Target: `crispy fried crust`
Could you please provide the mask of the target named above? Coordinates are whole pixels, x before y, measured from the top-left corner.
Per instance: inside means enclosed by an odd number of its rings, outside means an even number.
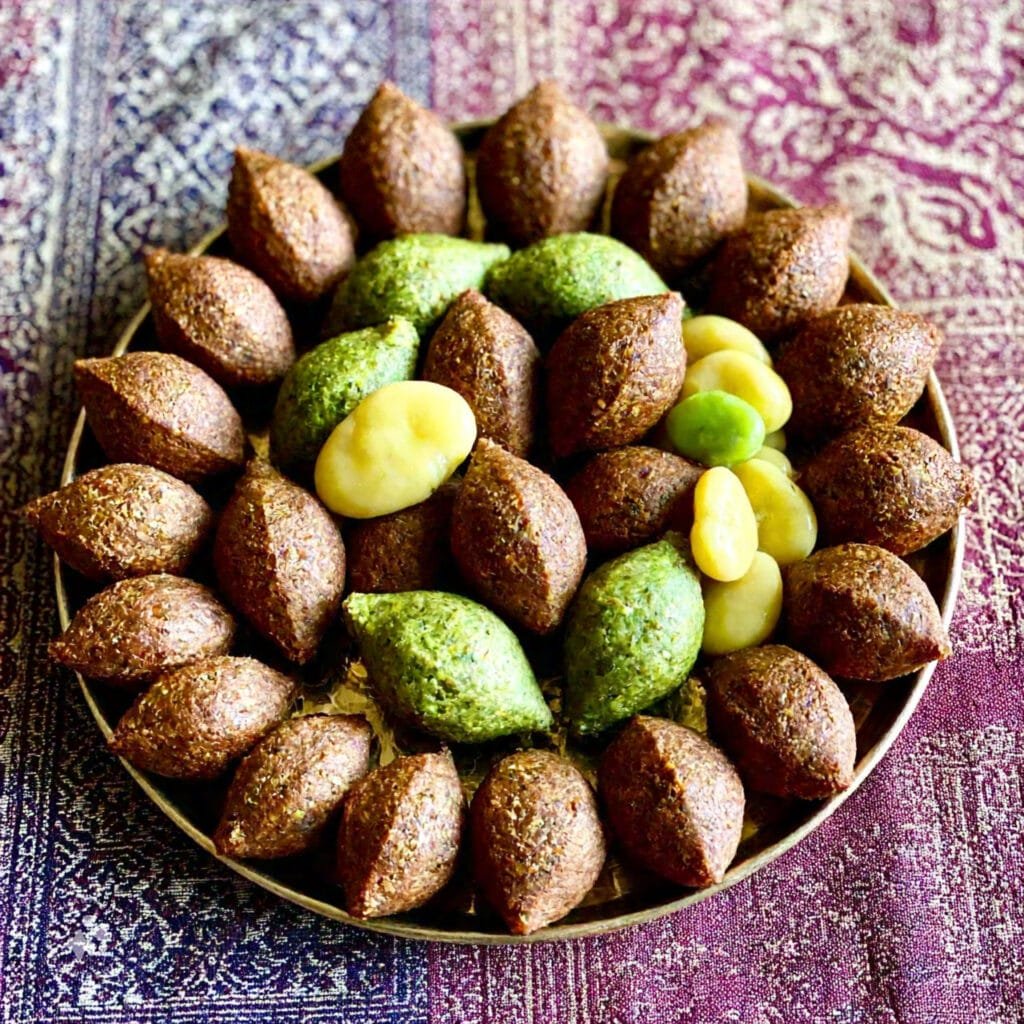
[[[264,737],[239,765],[228,792],[224,811],[212,840],[222,856],[262,859],[278,858],[302,852],[315,845],[329,821],[338,810],[351,785],[368,772],[371,730],[364,718],[350,715],[309,715],[286,720]]]
[[[345,551],[340,532],[329,512],[307,491],[288,480],[262,460],[252,460],[221,515],[214,544],[214,563],[219,584],[230,601],[259,632],[275,642],[288,658],[303,664],[315,654],[323,635],[339,608],[345,580]]]
[[[529,934],[564,916],[584,898],[596,881],[605,861],[605,841],[593,791],[581,773],[568,761],[547,751],[529,750],[508,756],[493,767],[473,798],[470,815],[473,864],[477,885],[514,934]]]
[[[904,675],[951,654],[949,639],[934,600],[921,578],[903,560],[877,546],[850,543],[820,550],[806,559],[791,566],[785,571],[783,611],[787,641],[834,677],[884,682]]]
[[[109,742],[111,750],[137,767],[166,777],[191,780],[209,780],[221,774],[285,716],[296,691],[295,681],[249,657],[219,657],[207,658],[160,675],[121,718]]]
[[[733,759],[748,787],[777,796],[810,799],[826,798],[845,789],[851,784],[856,757],[855,725],[847,701],[832,679],[807,657],[784,645],[769,645],[737,651],[711,663],[707,676],[708,713],[711,732]]]
[[[191,483],[241,467],[244,459],[245,435],[240,417],[223,389],[197,366],[171,353],[140,351],[107,358],[81,359],[74,364],[75,381],[91,428],[108,458],[115,462],[133,462],[151,465]]]
[[[463,797],[458,774],[449,752],[401,757],[374,771],[352,786],[345,800],[338,838],[337,862],[339,878],[344,889],[347,911],[360,918],[380,917],[407,911],[428,901],[448,883],[455,869],[463,826]]]
[[[123,463],[101,467],[84,473],[59,490],[31,501],[21,512],[65,563],[92,580],[114,580],[160,572],[182,574],[213,526],[213,510],[191,486],[152,466]]]
[[[90,679],[135,689],[163,672],[200,659],[227,653],[235,633],[235,620],[207,587],[187,579],[163,573],[121,580],[87,600],[62,635],[50,643],[49,653],[56,661]]]
[[[599,766],[599,792],[615,837],[632,860],[679,885],[701,887],[719,882],[735,855],[742,832],[745,793],[735,768],[718,748],[693,730],[665,719],[637,715],[606,749]]]

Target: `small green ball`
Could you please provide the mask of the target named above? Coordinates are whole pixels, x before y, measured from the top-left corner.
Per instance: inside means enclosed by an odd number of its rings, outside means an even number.
[[[755,408],[740,398],[724,391],[712,390],[694,394],[673,407],[668,416],[666,426],[669,439],[680,454],[708,466],[731,466],[753,457],[763,444],[765,435],[764,422]]]

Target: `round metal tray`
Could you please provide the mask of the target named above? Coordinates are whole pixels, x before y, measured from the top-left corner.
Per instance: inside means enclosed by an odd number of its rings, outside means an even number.
[[[436,903],[409,914],[370,921],[355,920],[342,910],[339,890],[330,882],[327,864],[305,860],[258,864],[219,857],[228,867],[266,889],[309,910],[365,929],[417,939],[494,944],[558,940],[603,934],[687,908],[738,883],[785,853],[832,815],[854,793],[899,735],[923,694],[935,668],[933,663],[914,675],[885,685],[858,684],[846,689],[857,720],[858,758],[851,788],[830,800],[814,802],[769,802],[757,828],[746,832],[736,859],[721,883],[701,890],[685,890],[657,880],[632,874],[604,899],[593,899],[559,922],[527,937],[510,936],[495,916],[468,912],[465,904]],[[217,790],[171,781],[144,773],[123,761],[124,767],[161,811],[204,850],[217,857],[210,835],[215,824]],[[949,625],[960,584],[964,537],[960,524],[911,560],[938,600],[945,625]],[[932,373],[926,392],[907,420],[940,441],[956,458],[959,454],[954,427],[939,382]],[[105,739],[109,737],[128,700],[124,694],[79,678],[84,697]],[[82,412],[73,431],[60,484],[104,460],[87,430]],[[61,628],[66,628],[74,612],[91,590],[55,558],[56,591]],[[857,257],[851,254],[846,300],[894,305],[888,294]],[[652,136],[626,129],[605,127],[604,132],[613,161],[613,174]],[[148,303],[136,314],[114,347],[113,355],[131,348],[155,347]],[[789,207],[797,204],[765,181],[749,177],[751,208]],[[456,126],[471,163],[487,122]],[[190,252],[228,252],[223,226],[203,238]],[[334,186],[337,156],[311,167],[330,187]],[[483,225],[475,201],[471,202],[470,233],[479,237]]]

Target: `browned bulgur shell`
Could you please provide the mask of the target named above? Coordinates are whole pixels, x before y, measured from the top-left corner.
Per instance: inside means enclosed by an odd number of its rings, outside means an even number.
[[[584,898],[599,876],[605,859],[605,841],[593,791],[579,770],[565,759],[544,750],[526,750],[505,758],[493,767],[474,796],[470,811],[472,855],[476,884],[514,934],[527,935],[564,916]]]
[[[229,188],[227,214],[229,238],[235,255],[259,274],[282,299],[310,303],[328,292],[348,273],[355,260],[354,231],[348,216],[327,189],[308,171],[262,152],[240,148],[235,151],[235,161]]]
[[[950,654],[950,643],[936,604],[923,581],[908,565],[891,553],[876,546],[850,543],[824,549],[787,568],[784,581],[784,616],[787,641],[835,677],[882,682],[902,676]]]
[[[339,608],[345,580],[345,551],[340,532],[328,511],[307,491],[286,479],[263,460],[252,460],[221,514],[214,544],[214,563],[219,584],[228,599],[260,633],[274,642],[289,659],[303,664],[315,654],[323,635]]]
[[[152,466],[122,463],[89,470],[54,493],[41,496],[24,507],[22,513],[66,564],[92,580],[113,580],[162,572],[180,575],[187,567],[213,525],[213,512],[204,499],[189,485]]]
[[[663,137],[633,158],[616,187],[611,212],[612,233],[644,256],[659,274],[672,281],[707,254],[730,232],[741,228],[747,212],[747,185],[740,156],[739,141],[735,133],[721,122],[708,122],[698,127]]]
[[[277,726],[241,761],[229,788],[223,813],[212,840],[222,856],[263,859],[279,858],[308,850],[315,845],[332,815],[338,811],[350,786],[368,771],[372,732],[366,720],[359,716],[319,714],[289,719]]]
[[[452,552],[464,577],[485,601],[514,622],[534,632],[548,633],[558,625],[582,578],[586,560],[586,543],[577,513],[563,491],[551,477],[492,442],[482,439],[477,445],[453,506],[451,533]]]
[[[559,459],[578,452],[615,447],[635,442],[654,426],[679,395],[685,373],[686,355],[682,337],[683,300],[678,293],[673,293],[615,301],[582,313],[558,338],[547,358],[547,404],[551,450]]]
[[[346,139],[340,163],[341,192],[363,232],[375,241],[411,233],[460,234],[465,220],[467,187],[462,148],[454,134],[436,114],[413,101],[389,81],[381,84]]]
[[[800,484],[813,501],[822,540],[827,544],[862,542],[878,545],[899,555],[915,552],[954,526],[961,510],[971,503],[974,480],[969,470],[956,460],[935,440],[916,430],[901,426],[870,426],[849,432],[831,443],[801,471]]]
[[[783,644],[744,649],[713,661],[707,671],[707,708],[711,733],[729,753],[749,788],[777,796],[810,799],[827,798],[851,785],[856,758],[856,728],[846,699],[834,681],[810,659]]]
[[[235,633],[235,620],[207,587],[188,579],[162,573],[122,580],[94,595],[79,609],[64,634],[50,643],[49,653],[56,661],[90,679],[126,687],[137,688],[163,672],[200,659],[227,653]]]
[[[565,490],[579,515],[588,547],[591,551],[617,552],[641,545],[657,537],[671,526],[681,528],[692,511],[692,492],[705,468],[667,451],[643,446],[625,446],[596,454],[567,482]]]
[[[530,335],[520,323],[477,291],[469,290],[458,297],[431,338],[422,375],[423,379],[449,387],[462,395],[474,412],[479,436],[493,440],[515,455],[526,457],[533,445],[539,401],[540,354]]]
[[[593,219],[603,197],[610,162],[602,136],[587,114],[571,101],[557,82],[543,81],[504,114],[485,134],[478,152],[476,171],[477,187],[483,211],[493,232],[516,246],[525,246],[555,234],[585,230]]]
[[[110,461],[146,463],[191,483],[241,467],[244,459],[245,436],[241,419],[223,389],[199,367],[171,353],[140,351],[113,357],[77,360],[74,366],[75,382],[91,428]]]
[[[463,825],[463,797],[458,773],[449,752],[401,757],[375,770],[352,786],[345,800],[338,837],[337,866],[348,912],[359,918],[374,918],[407,911],[427,902],[449,882],[456,867]]]
[[[160,675],[121,718],[109,742],[110,749],[139,768],[170,778],[201,780],[216,778],[285,716],[296,691],[295,681],[249,657],[221,657],[208,658]]]
[[[346,523],[345,538],[349,591],[359,593],[376,593],[444,589],[453,573],[449,539],[452,508],[459,482],[452,480],[445,484],[424,502],[385,516],[364,520],[352,520]]]
[[[216,257],[175,254],[163,249],[152,249],[144,257],[155,328],[162,347],[195,363],[224,387],[263,385],[283,377],[294,361],[295,352],[289,320],[268,285],[249,270],[233,262]]]
[[[895,423],[903,417],[921,396],[942,341],[938,328],[916,314],[886,306],[865,303],[842,306],[812,319],[778,351],[775,368],[788,384],[793,401],[793,416],[786,426],[787,434],[811,444],[819,444],[836,435],[863,425]]]
[[[691,729],[668,720],[637,715],[605,750],[600,763],[598,788],[613,834],[631,859],[667,879],[683,886],[703,887],[720,881],[736,853],[742,831],[745,800],[743,786],[733,766],[718,748]]]
[[[807,318],[835,306],[843,295],[849,269],[847,250],[852,219],[849,211],[842,205],[834,204],[819,208],[779,209],[751,215],[744,226],[727,238],[715,259],[712,287],[707,311],[739,321],[763,340],[770,340],[800,325]]]

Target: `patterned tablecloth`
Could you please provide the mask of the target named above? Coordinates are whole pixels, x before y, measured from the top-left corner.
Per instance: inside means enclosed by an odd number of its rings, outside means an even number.
[[[1024,817],[1022,813],[1024,570],[1024,7],[977,0],[761,2],[742,0],[543,3],[533,0],[369,2],[6,0],[0,7],[0,329],[2,333],[0,659],[0,1015],[3,1021],[564,1022],[949,1022],[1007,1024],[1024,1020]],[[44,648],[56,625],[49,555],[8,511],[55,482],[75,409],[69,370],[76,355],[105,353],[144,295],[138,252],[146,242],[185,248],[221,219],[232,147],[241,140],[304,163],[337,151],[361,106],[383,76],[453,119],[492,114],[545,75],[559,78],[603,120],[668,131],[718,113],[742,132],[747,166],[808,202],[841,195],[855,210],[854,245],[902,303],[942,324],[948,339],[938,366],[980,494],[969,520],[965,583],[953,629],[957,655],[941,667],[905,733],[862,789],[814,836],[752,879],[691,911],[605,939],[530,948],[458,948],[381,938],[299,911],[235,876],[189,843],[151,806],[105,750],[72,678],[48,665]]]

